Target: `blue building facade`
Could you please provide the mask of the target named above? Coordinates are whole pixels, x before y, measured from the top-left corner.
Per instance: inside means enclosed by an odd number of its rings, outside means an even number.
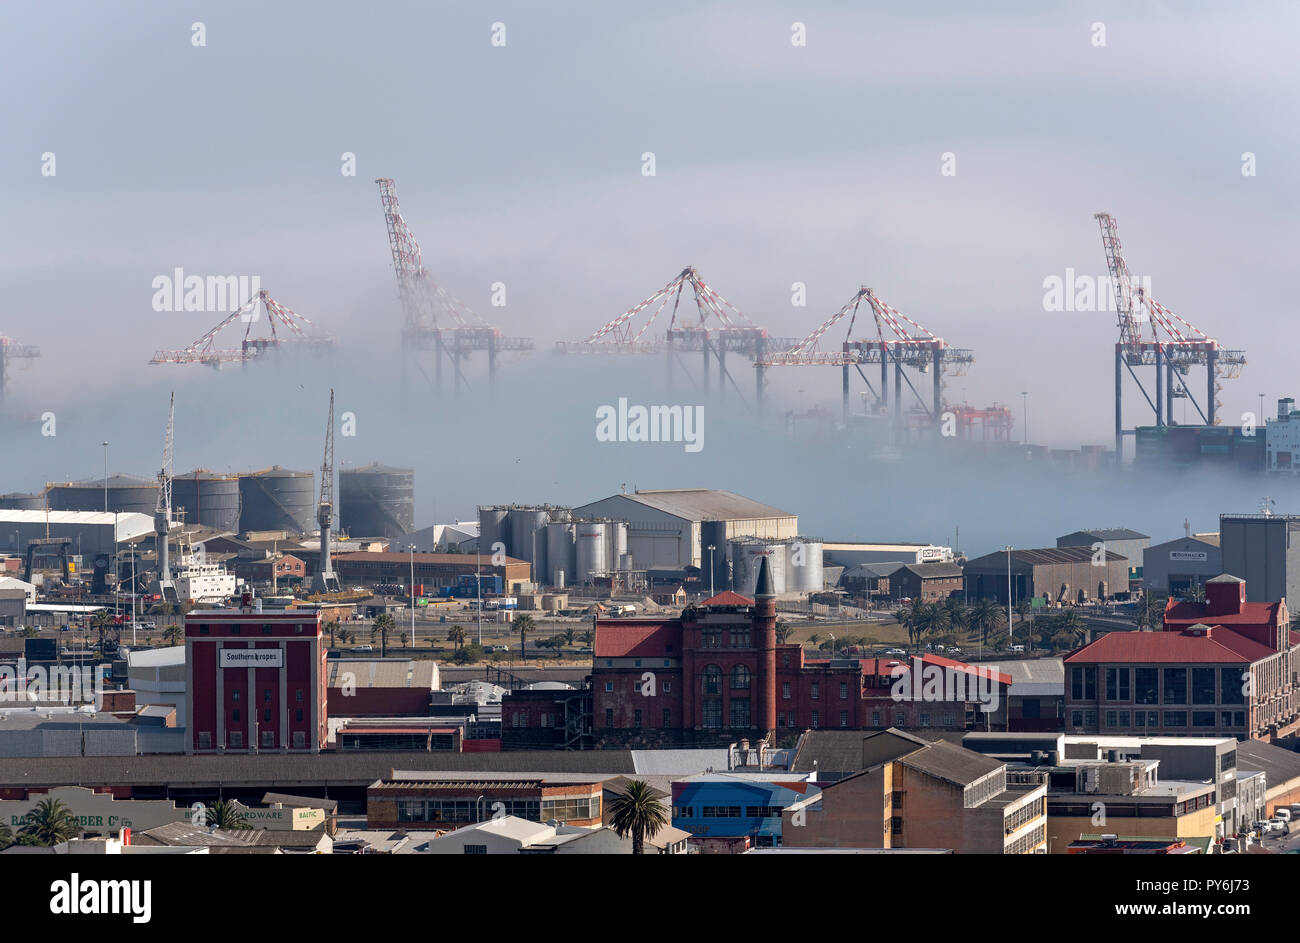
[[[781,844],[782,811],[791,804],[821,790],[805,777],[788,775],[766,779],[722,773],[702,775],[673,783],[672,825],[700,838],[749,838],[756,847],[775,847]]]

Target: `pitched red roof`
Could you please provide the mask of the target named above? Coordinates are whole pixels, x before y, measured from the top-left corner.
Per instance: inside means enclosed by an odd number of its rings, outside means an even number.
[[[700,605],[706,607],[717,606],[740,607],[750,607],[754,606],[754,600],[741,595],[732,591],[725,591],[703,601]]]
[[[1265,626],[1276,625],[1280,602],[1244,602],[1241,613],[1211,614],[1209,605],[1203,602],[1177,601],[1167,607],[1164,617],[1166,627],[1180,629],[1198,623],[1229,626],[1236,625],[1248,625]]]
[[[681,625],[679,620],[637,620],[621,619],[616,622],[597,622],[594,649],[594,658],[612,658],[681,657]]]
[[[921,660],[923,665],[931,665],[991,679],[1000,684],[1010,685],[1014,682],[1011,676],[987,666],[976,666],[931,654],[925,654]],[[904,670],[910,671],[913,663],[911,658],[894,657],[862,660],[863,673],[867,675],[873,674],[877,677],[890,677],[900,664]]]
[[[1252,663],[1275,654],[1272,650],[1227,627],[1212,627],[1210,635],[1194,635],[1179,631],[1146,632],[1132,631],[1117,631],[1108,633],[1063,659],[1067,664],[1128,663],[1225,663],[1229,664]]]

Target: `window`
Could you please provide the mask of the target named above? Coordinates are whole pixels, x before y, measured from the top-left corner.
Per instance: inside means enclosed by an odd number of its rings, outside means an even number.
[[[1134,669],[1135,681],[1135,702],[1139,704],[1158,704],[1158,669],[1151,667],[1138,667]]]
[[[732,698],[730,702],[730,726],[734,728],[747,728],[751,724],[750,702],[749,698]]]
[[[263,712],[263,722],[268,723],[272,721],[272,709],[265,709]]]
[[[1246,726],[1246,713],[1243,711],[1236,711],[1234,714],[1234,722],[1233,726],[1243,728]]]
[[[848,727],[848,718],[849,716],[848,711],[840,711],[839,718],[839,725],[842,729]]]
[[[729,634],[732,648],[746,648],[750,647],[750,631],[747,629],[742,630],[734,629]]]
[[[640,659],[636,659],[634,665],[634,666],[638,668],[642,667],[642,660]]]
[[[613,709],[607,708],[605,711],[605,727],[610,728],[614,727]]]
[[[1134,726],[1140,728],[1145,726],[1146,711],[1137,711],[1133,713]]]
[[[1128,728],[1130,725],[1130,711],[1119,711],[1118,722],[1118,726],[1122,728]]]
[[[1106,717],[1106,726],[1112,728],[1117,726],[1117,711],[1107,711],[1105,715]]]
[[[662,713],[662,726],[666,729],[672,727],[671,716],[671,709],[665,708]]]
[[[634,709],[634,727],[639,728],[642,726],[642,709]]]
[[[232,747],[239,748],[243,747],[243,735],[242,731],[232,731],[230,734],[230,743]]]
[[[209,626],[205,624],[201,624],[199,627],[199,634],[204,635],[210,634],[210,630]]]
[[[487,855],[487,846],[482,844],[468,844],[464,846],[463,853],[467,855],[475,854],[476,855]]]
[[[721,693],[722,677],[721,669],[716,665],[708,665],[704,670],[702,677],[702,692],[707,695],[711,694],[716,695]]]
[[[712,630],[701,633],[701,647],[708,648],[717,648],[721,647],[721,634],[720,630]]]
[[[200,731],[198,734],[198,746],[202,749],[210,749],[212,744],[212,733],[209,731]]]
[[[894,726],[899,727],[904,727],[906,724],[906,718],[903,711],[896,711],[894,717]]]
[[[302,749],[306,747],[306,732],[300,730],[292,732],[292,746],[297,749]]]
[[[1233,712],[1229,711],[1222,711],[1220,717],[1220,723],[1222,727],[1233,727]]]
[[[730,686],[732,690],[749,690],[751,682],[751,677],[749,669],[744,665],[735,665],[732,670]]]
[[[269,625],[263,625],[262,630],[264,635],[270,635],[272,631],[272,627]]]
[[[810,692],[811,699],[818,700],[820,693],[820,686],[818,682],[812,682]]]
[[[605,690],[608,694],[613,691],[613,683],[608,681],[605,684]]]
[[[295,718],[296,722],[302,722],[304,719],[304,712],[302,708],[297,708],[295,712]]]
[[[1071,725],[1076,728],[1083,727],[1083,715],[1081,711],[1071,711]]]
[[[1105,672],[1106,680],[1106,700],[1111,701],[1128,702],[1131,698],[1131,673],[1129,668],[1106,668]]]
[[[240,690],[236,688],[237,689],[232,689],[232,700],[236,703],[240,701]]]
[[[272,702],[272,693],[271,689],[264,689],[264,703],[268,704]]]
[[[797,711],[791,711],[788,715],[790,727],[798,727],[797,715]]]
[[[783,727],[787,726],[785,722],[785,718],[786,716],[784,712],[780,712],[777,716],[777,727]]]
[[[240,635],[242,630],[240,625],[236,624],[231,626],[231,634],[236,635]]]
[[[702,709],[702,720],[704,728],[720,728],[722,725],[722,701],[719,699],[708,699],[703,702]]]
[[[955,726],[955,714],[951,712],[943,713],[943,726],[947,728],[951,728]]]
[[[273,731],[263,731],[261,735],[262,747],[273,747],[275,736]]]
[[[664,681],[662,686],[665,693],[670,693],[672,689],[672,681]]]
[[[1072,666],[1071,671],[1071,695],[1073,700],[1096,700],[1096,666]]]
[[[1222,694],[1220,704],[1245,704],[1245,699],[1244,693],[1250,670],[1244,670],[1239,666],[1221,668],[1221,684]]]
[[[240,713],[240,709],[234,708],[231,712],[231,718],[232,722],[238,722],[241,718]]]
[[[1216,703],[1216,685],[1215,680],[1216,670],[1212,667],[1194,667],[1192,671],[1192,703],[1198,705],[1212,705]]]
[[[295,698],[297,702],[301,703],[304,699],[304,693],[302,689],[297,689]]]
[[[811,726],[815,729],[819,727],[819,711],[812,711]]]
[[[782,684],[782,697],[786,700],[791,699],[791,685],[787,682]]]
[[[667,668],[670,667],[670,660],[668,659],[664,659],[663,662],[663,667]]]
[[[1163,704],[1187,704],[1187,668],[1165,668],[1163,672]]]
[[[878,727],[881,725],[880,718],[880,713],[877,709],[871,713],[871,725],[874,727]]]
[[[1215,727],[1215,711],[1192,711],[1192,726],[1197,727]]]
[[[1165,727],[1183,727],[1187,726],[1187,715],[1185,711],[1166,711],[1163,718]]]
[[[841,682],[839,686],[840,691],[839,695],[840,699],[847,699],[849,695],[848,694],[848,686],[847,682]]]
[[[919,715],[919,726],[924,727],[930,727],[930,714],[927,712],[921,712]]]
[[[1147,726],[1152,728],[1159,727],[1159,716],[1157,711],[1151,711],[1147,713]]]

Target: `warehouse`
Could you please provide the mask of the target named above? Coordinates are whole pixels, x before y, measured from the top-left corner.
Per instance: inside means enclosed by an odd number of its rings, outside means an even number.
[[[904,563],[951,563],[955,558],[952,548],[932,544],[898,543],[829,542],[822,544],[826,563],[849,567],[864,563],[897,562]]]
[[[1146,548],[1143,555],[1143,590],[1150,594],[1173,595],[1185,595],[1193,584],[1203,585],[1208,580],[1224,572],[1219,533],[1206,533],[1185,536]]]
[[[715,545],[715,583],[724,566],[722,546],[728,541],[740,537],[755,537],[767,540],[787,540],[798,536],[798,521],[796,515],[726,491],[703,489],[643,490],[619,494],[573,509],[573,518],[628,521],[627,549],[637,569],[706,566],[707,546]]]
[[[1250,602],[1272,602],[1281,598],[1300,600],[1300,515],[1254,514],[1220,514],[1220,543],[1224,571],[1245,580]]]
[[[114,534],[118,543],[153,534],[154,527],[151,515],[131,512],[18,510],[0,509],[0,548],[12,553],[25,554],[30,541],[46,537],[70,539],[69,553],[76,555],[103,553],[112,554],[115,549]]]
[[[333,558],[333,566],[343,583],[372,587],[386,585],[409,586],[413,566],[415,584],[423,587],[423,592],[429,593],[439,588],[456,585],[460,576],[478,574],[485,580],[494,575],[501,578],[508,590],[531,580],[531,568],[528,562],[506,557],[501,565],[494,565],[490,556],[482,557],[472,554],[400,553],[384,552],[337,553]],[[308,559],[308,575],[314,573],[315,561]]]
[[[1057,548],[1081,546],[1094,547],[1101,543],[1106,550],[1113,552],[1127,559],[1131,568],[1141,567],[1143,563],[1143,554],[1150,541],[1149,536],[1127,528],[1093,528],[1074,532],[1057,538]]]
[[[1010,580],[1008,576],[1008,553],[999,551],[970,560],[964,567],[967,595],[972,600],[989,598],[1006,605],[1010,582],[1012,603],[1031,597],[1043,598],[1053,603],[1093,601],[1127,593],[1129,561],[1112,551],[1097,551],[1084,546],[1012,550],[1010,556]],[[1104,554],[1104,561],[1093,559],[1098,554]]]
[[[941,601],[954,594],[961,594],[963,587],[963,568],[955,563],[928,563],[924,564],[908,564],[900,566],[889,574],[889,593],[895,599],[911,598],[928,602]]]

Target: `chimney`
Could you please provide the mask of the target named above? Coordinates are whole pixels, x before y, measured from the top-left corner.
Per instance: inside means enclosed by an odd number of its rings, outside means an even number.
[[[758,654],[757,675],[758,692],[755,724],[761,731],[761,737],[775,743],[776,723],[776,662],[775,655],[776,599],[768,557],[761,557],[755,593],[755,603],[752,619],[754,642]]]
[[[1185,534],[1185,538],[1191,538],[1191,528],[1189,519],[1185,518],[1184,525]]]
[[[1246,600],[1246,586],[1245,581],[1229,574],[1222,574],[1207,581],[1205,587],[1206,613],[1211,616],[1236,615],[1244,611],[1244,604]]]

